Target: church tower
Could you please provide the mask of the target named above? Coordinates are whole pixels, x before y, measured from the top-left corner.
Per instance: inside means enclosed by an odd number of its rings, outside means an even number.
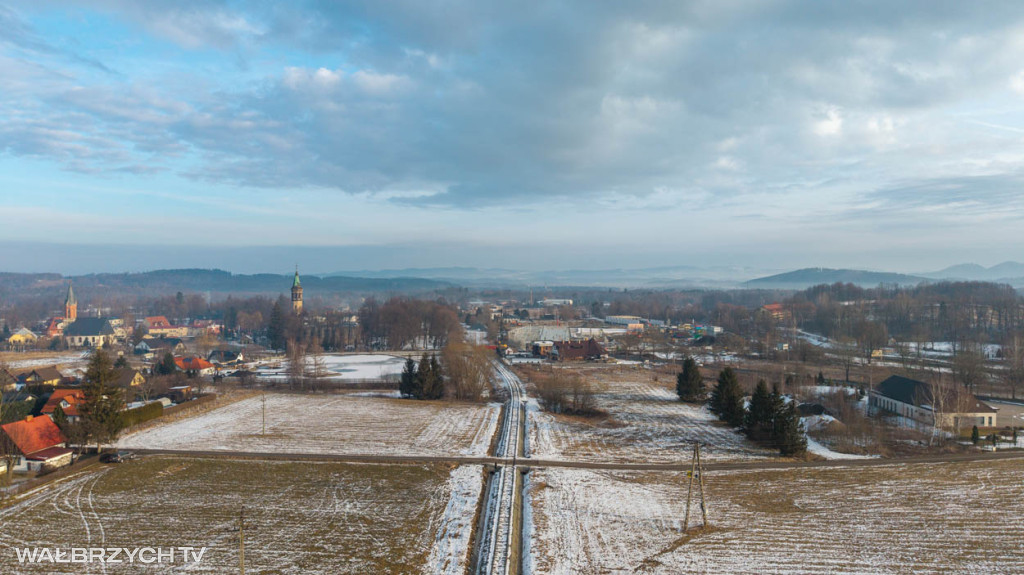
[[[296,266],[296,270],[291,291],[291,298],[293,311],[296,315],[302,313],[303,301],[303,289],[301,285],[298,271]]]
[[[77,318],[77,301],[71,285],[69,283],[65,304],[65,319],[69,321],[75,321]]]

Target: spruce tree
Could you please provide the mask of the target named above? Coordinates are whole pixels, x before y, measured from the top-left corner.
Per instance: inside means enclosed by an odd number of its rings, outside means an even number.
[[[743,427],[746,412],[743,402],[743,396],[734,370],[730,367],[726,367],[720,372],[717,383],[711,394],[710,404],[712,411],[718,415],[719,419],[735,427]]]
[[[403,397],[414,397],[416,386],[417,375],[416,368],[416,362],[411,358],[407,358],[404,368],[401,375],[400,386],[400,395]]]
[[[747,436],[756,441],[762,441],[771,439],[773,434],[775,421],[775,412],[773,412],[772,397],[768,390],[766,382],[762,379],[758,383],[750,401],[749,409],[746,415],[745,426]]]
[[[272,309],[268,325],[267,334],[271,348],[276,349],[285,349],[287,342],[287,319],[279,298],[275,303]]]
[[[800,455],[806,452],[807,446],[807,441],[803,426],[796,408],[796,401],[790,401],[783,412],[782,418],[782,435],[780,439],[780,454],[784,456],[791,456]]]
[[[63,432],[66,428],[68,424],[68,420],[65,413],[63,409],[59,404],[54,409],[52,415],[52,419],[56,426]]]
[[[977,425],[974,425],[972,428],[971,439],[972,443],[976,445],[980,442],[980,434]]]
[[[702,377],[695,360],[691,357],[684,359],[682,372],[677,375],[677,394],[682,402],[701,402],[705,400],[706,392]]]
[[[427,389],[430,384],[429,380],[431,375],[430,372],[430,360],[425,352],[420,359],[411,396],[416,399],[425,399]]]
[[[114,364],[114,367],[119,369],[122,368],[126,368],[130,366],[125,356],[121,355],[117,359]]]
[[[109,357],[105,351],[97,349],[90,360],[85,375],[86,382],[83,388],[84,400],[80,408],[81,417],[87,438],[96,442],[98,450],[100,444],[113,441],[123,428],[122,407],[123,403],[121,390],[115,386],[116,374]]]
[[[157,374],[162,375],[172,375],[176,370],[176,366],[172,352],[167,352],[160,361],[154,368]]]

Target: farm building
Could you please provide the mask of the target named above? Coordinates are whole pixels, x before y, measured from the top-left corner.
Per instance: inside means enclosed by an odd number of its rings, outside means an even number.
[[[904,417],[913,422],[945,428],[961,429],[976,425],[980,427],[997,427],[997,410],[977,399],[974,395],[962,390],[957,384],[941,388],[921,381],[894,375],[883,381],[869,393],[869,404],[872,408]]]

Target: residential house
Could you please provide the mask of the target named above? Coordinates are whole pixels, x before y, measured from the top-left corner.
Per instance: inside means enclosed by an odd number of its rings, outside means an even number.
[[[153,316],[145,318],[144,323],[147,328],[149,334],[154,337],[172,337],[180,338],[188,336],[188,327],[172,325],[165,316]]]
[[[769,314],[774,319],[780,321],[787,321],[793,318],[791,310],[786,308],[784,304],[780,303],[773,303],[765,305],[760,308],[760,311]]]
[[[212,350],[209,354],[207,360],[215,365],[236,365],[244,362],[243,354],[241,351],[223,350]]]
[[[38,399],[36,395],[22,390],[23,391],[10,391],[2,393],[2,402],[4,406],[4,411],[0,420],[0,424],[6,423],[22,419],[31,413]]]
[[[194,356],[188,357],[181,357],[175,358],[175,364],[181,371],[194,372],[199,375],[212,375],[216,370],[215,366],[210,362]]]
[[[0,440],[3,444],[3,453],[13,453],[12,471],[37,471],[69,465],[72,461],[72,450],[66,448],[66,440],[63,434],[50,418],[29,416],[25,419],[0,426]],[[0,471],[6,471],[6,460],[0,462]]]
[[[187,349],[182,339],[170,337],[166,338],[162,337],[160,338],[150,338],[144,339],[137,344],[134,349],[136,354],[147,354],[151,353],[155,356],[161,356],[168,352],[173,355],[182,353]]]
[[[80,407],[85,401],[85,395],[83,390],[79,389],[58,388],[50,396],[40,413],[49,416],[52,420],[55,409],[59,406],[69,422],[76,422],[81,418]]]
[[[64,329],[64,341],[70,347],[81,347],[96,348],[116,341],[115,332],[108,319],[102,318],[79,318]]]
[[[573,361],[596,360],[608,357],[607,351],[593,338],[582,341],[561,341],[553,343],[552,356],[559,361]]]
[[[869,392],[869,405],[874,409],[902,416],[908,425],[922,424],[928,426],[934,425],[946,429],[958,429],[969,428],[975,425],[979,427],[997,427],[997,410],[981,401],[955,384],[939,387],[905,377],[894,375],[881,382],[877,387]]]
[[[20,372],[16,376],[19,383],[30,386],[39,385],[43,385],[56,386],[61,384],[64,379],[64,375],[57,369],[56,365],[26,369]]]
[[[13,347],[23,348],[34,343],[38,340],[38,336],[31,331],[25,328],[20,328],[11,335],[6,341]]]
[[[132,368],[121,368],[117,370],[117,375],[114,384],[118,387],[126,389],[139,386],[145,383],[146,379],[139,370]]]
[[[193,397],[194,391],[192,386],[178,386],[169,388],[168,395],[173,402],[180,403],[191,400]]]

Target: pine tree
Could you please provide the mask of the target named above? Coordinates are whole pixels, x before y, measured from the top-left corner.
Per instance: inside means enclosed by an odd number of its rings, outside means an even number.
[[[401,377],[400,384],[400,393],[402,397],[414,397],[416,389],[417,377],[416,362],[411,358],[407,358]]]
[[[95,441],[98,449],[100,444],[113,441],[123,428],[122,410],[123,404],[121,390],[115,386],[116,374],[109,357],[103,350],[95,350],[85,373],[86,382],[83,388],[84,400],[80,408],[81,416],[87,439]]]
[[[173,354],[169,352],[167,352],[158,364],[155,365],[154,369],[158,375],[172,375],[176,370],[176,366]]]
[[[775,421],[775,414],[772,403],[772,397],[768,390],[766,382],[762,379],[758,383],[750,401],[749,409],[746,415],[745,426],[747,436],[756,441],[762,441],[771,439],[774,431]]]
[[[432,354],[427,365],[427,372],[425,376],[422,380],[422,394],[424,399],[429,399],[434,400],[439,399],[443,396],[444,386],[442,370],[436,356]]]
[[[276,349],[284,349],[287,342],[287,319],[279,298],[273,306],[270,317],[267,330],[267,334],[271,348]]]
[[[805,432],[797,410],[795,401],[790,401],[784,410],[781,418],[782,424],[781,426],[782,434],[779,440],[780,454],[784,456],[791,456],[800,455],[806,452],[807,446],[807,441]]]
[[[425,393],[429,385],[430,371],[430,364],[428,356],[425,352],[420,359],[416,373],[415,383],[413,389],[412,397],[416,399],[426,399]]]
[[[971,439],[972,443],[976,445],[980,442],[980,434],[977,425],[974,425],[972,428]]]
[[[114,364],[114,367],[120,369],[129,367],[129,364],[125,356],[121,355],[117,359]]]
[[[701,374],[695,360],[692,357],[684,359],[682,372],[677,375],[677,394],[681,401],[698,403],[704,401],[706,397],[706,391]]]
[[[717,383],[711,394],[710,403],[711,410],[718,415],[719,419],[735,427],[742,427],[745,417],[745,410],[743,402],[743,395],[740,389],[737,377],[732,367],[726,367],[720,372]]]
[[[63,409],[59,404],[54,409],[52,416],[53,421],[59,429],[63,432],[66,428],[68,424],[68,420],[65,413]]]

